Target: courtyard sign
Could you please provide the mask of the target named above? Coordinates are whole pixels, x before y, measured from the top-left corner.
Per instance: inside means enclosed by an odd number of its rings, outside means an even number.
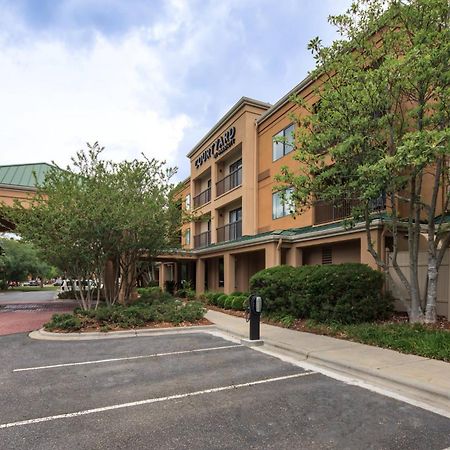
[[[232,126],[210,145],[207,149],[203,151],[200,155],[195,161],[195,165],[197,169],[205,162],[212,157],[217,158],[231,147],[235,144],[236,127]]]

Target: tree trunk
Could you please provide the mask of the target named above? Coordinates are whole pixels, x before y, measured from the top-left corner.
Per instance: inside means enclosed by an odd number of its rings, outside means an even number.
[[[435,323],[437,318],[436,308],[437,296],[438,271],[436,258],[430,256],[428,264],[428,275],[427,298],[425,321],[427,323]]]

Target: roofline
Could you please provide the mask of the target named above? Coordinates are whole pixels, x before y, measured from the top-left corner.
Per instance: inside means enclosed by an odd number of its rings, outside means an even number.
[[[269,118],[289,102],[292,95],[297,94],[302,90],[308,86],[314,81],[316,80],[316,77],[310,74],[299,83],[279,100],[272,106],[263,114],[261,116],[257,121],[258,125],[265,121],[265,120]]]
[[[221,127],[242,107],[246,105],[254,106],[268,110],[271,106],[271,104],[247,97],[243,96],[231,108],[210,130],[196,145],[187,155],[188,159],[203,146],[212,136]]]
[[[38,163],[32,163],[16,164],[12,164],[0,165],[0,168],[5,167],[15,167],[21,166],[40,165],[46,165],[50,167],[57,167],[52,164],[45,162],[40,162]]]
[[[0,187],[1,189],[14,190],[27,191],[31,192],[35,192],[37,191],[37,187],[33,187],[28,185],[18,185],[12,184],[0,183]]]

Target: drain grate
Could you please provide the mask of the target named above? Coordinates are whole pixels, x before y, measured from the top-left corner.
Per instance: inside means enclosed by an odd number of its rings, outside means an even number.
[[[0,312],[26,311],[63,311],[72,309],[76,305],[71,305],[66,303],[44,304],[31,304],[25,303],[27,304],[8,304],[0,306]]]

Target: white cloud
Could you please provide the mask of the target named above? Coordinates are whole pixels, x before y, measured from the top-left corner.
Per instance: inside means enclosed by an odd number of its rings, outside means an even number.
[[[137,157],[142,151],[148,156],[166,160],[172,164],[176,163],[176,152],[186,130],[193,123],[189,117],[181,113],[170,115],[167,105],[173,90],[166,76],[167,70],[159,52],[145,43],[142,31],[133,31],[119,40],[111,41],[98,33],[90,46],[78,49],[66,46],[59,40],[44,38],[13,46],[6,39],[0,40],[0,131],[1,153],[0,164],[45,161],[54,160],[61,164],[68,162],[70,156],[83,147],[86,141],[93,142],[97,140],[108,149],[106,156],[118,159]]]

